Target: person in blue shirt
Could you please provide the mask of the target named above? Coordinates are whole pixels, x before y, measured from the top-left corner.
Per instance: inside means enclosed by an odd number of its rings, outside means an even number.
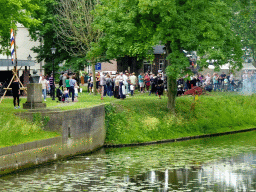
[[[71,80],[70,78],[69,86],[70,84],[70,88],[69,91],[71,95],[72,93],[72,102],[74,102],[74,98],[75,94],[74,89],[76,85],[75,75],[74,77],[73,75]]]
[[[144,91],[144,78],[143,73],[140,73],[140,75],[138,77],[139,84],[140,88],[140,92],[143,93]]]

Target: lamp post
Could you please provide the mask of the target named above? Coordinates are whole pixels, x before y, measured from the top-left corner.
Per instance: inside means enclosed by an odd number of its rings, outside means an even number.
[[[29,56],[27,58],[28,61],[31,61],[32,59],[31,55],[29,53]],[[25,70],[27,70],[27,66],[25,66]],[[29,73],[30,71],[30,64],[29,66]]]
[[[55,100],[55,83],[54,74],[55,76],[54,71],[54,56],[56,52],[56,48],[52,47],[54,48],[51,48],[51,52],[53,56],[53,67],[52,65],[53,69],[53,87],[52,96],[52,100]]]

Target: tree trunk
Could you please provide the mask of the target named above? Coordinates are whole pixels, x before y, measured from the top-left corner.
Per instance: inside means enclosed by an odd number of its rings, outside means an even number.
[[[92,69],[93,83],[93,95],[97,95],[96,84],[95,68],[95,61],[92,61]]]
[[[175,114],[175,100],[177,92],[176,82],[176,78],[169,76],[167,76],[167,91],[168,89],[167,95],[168,99],[167,103],[167,107],[170,111],[171,113]],[[168,42],[165,44],[166,50],[166,56],[168,56],[171,52],[170,42]],[[170,64],[170,60],[166,60],[167,64],[166,62],[166,67],[167,67],[172,64]]]
[[[175,114],[175,100],[177,92],[176,83],[176,79],[168,76],[167,79],[167,84],[168,90],[167,94],[168,98],[167,107],[170,111],[171,113]]]

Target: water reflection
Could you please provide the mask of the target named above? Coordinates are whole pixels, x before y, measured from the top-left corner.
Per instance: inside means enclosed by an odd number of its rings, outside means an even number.
[[[0,191],[157,191],[161,192],[174,191],[256,191],[256,149],[255,132],[250,132],[237,135],[231,135],[227,136],[160,145],[156,145],[140,147],[102,150],[92,155],[80,156],[24,172],[7,176],[0,178]]]

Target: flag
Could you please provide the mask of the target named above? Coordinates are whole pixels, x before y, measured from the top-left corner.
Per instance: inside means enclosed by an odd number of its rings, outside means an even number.
[[[11,56],[12,64],[14,64],[14,51],[15,53],[14,44],[14,40],[15,42],[14,35],[14,31],[15,30],[11,29]]]

